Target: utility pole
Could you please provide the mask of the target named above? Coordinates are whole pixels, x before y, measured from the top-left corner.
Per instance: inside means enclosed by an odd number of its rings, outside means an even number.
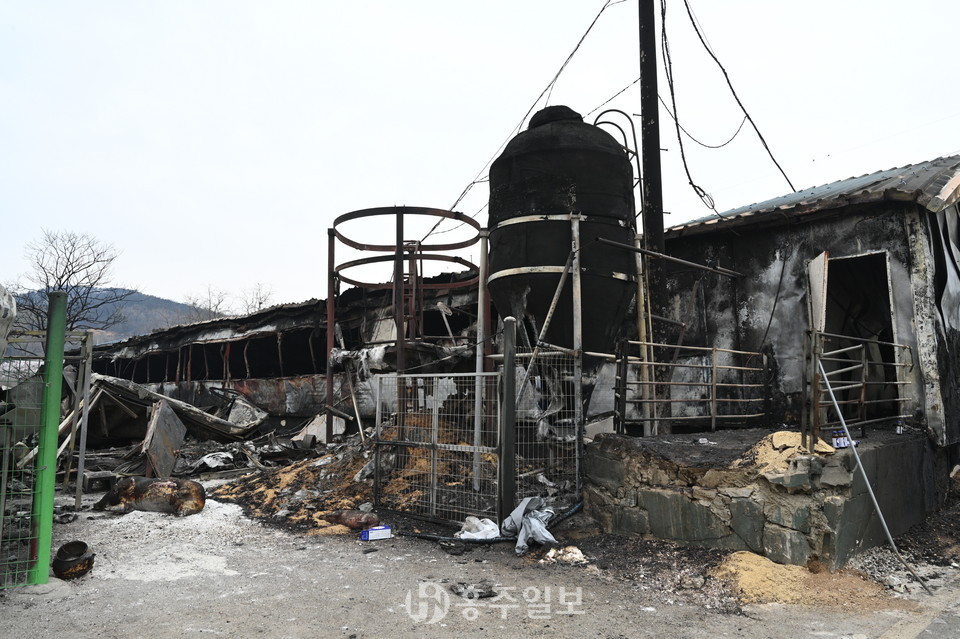
[[[663,206],[661,176],[656,41],[655,0],[639,0],[640,83],[641,99],[641,152],[644,208],[642,215],[644,242],[648,250],[664,253],[664,241]],[[648,259],[646,263],[649,284],[650,304],[654,314],[663,314],[666,294],[662,263],[655,259]]]

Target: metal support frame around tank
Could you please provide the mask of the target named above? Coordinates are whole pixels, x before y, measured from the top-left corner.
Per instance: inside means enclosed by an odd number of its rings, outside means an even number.
[[[575,420],[576,436],[575,440],[576,488],[579,493],[582,486],[581,468],[584,428],[583,384],[583,353],[581,267],[580,252],[580,215],[571,215],[571,252],[573,256],[571,280],[572,288],[573,314],[573,344],[576,355],[574,361]]]
[[[486,288],[487,268],[487,245],[489,234],[488,230],[484,229],[480,233],[480,263],[478,276],[478,306],[475,349],[476,372],[474,394],[474,446],[479,448],[482,443],[483,399],[483,381],[480,375],[484,371],[487,313],[487,292]],[[481,453],[475,452],[473,458],[473,490],[480,491],[480,477]]]
[[[481,228],[479,223],[463,213],[434,208],[400,206],[363,209],[338,216],[328,231],[328,287],[326,305],[327,355],[326,404],[328,408],[326,430],[327,442],[333,436],[334,379],[333,366],[330,356],[335,346],[336,303],[341,282],[368,289],[391,290],[396,334],[396,370],[402,373],[407,367],[405,361],[407,334],[405,299],[409,291],[413,312],[423,289],[454,288],[467,288],[483,281],[480,276],[461,282],[437,284],[424,284],[422,263],[426,261],[438,261],[455,263],[479,273],[479,268],[471,262],[455,255],[445,255],[440,252],[469,248],[481,240]],[[452,220],[473,228],[477,234],[464,241],[442,243],[404,242],[405,216],[411,215],[437,217]],[[395,241],[391,244],[376,244],[359,242],[346,236],[338,227],[351,220],[390,215],[395,216]],[[362,281],[344,274],[347,270],[361,266],[386,262],[392,263],[392,281],[375,283]],[[337,265],[335,256],[337,240],[357,251],[379,252],[384,254],[348,261]],[[406,282],[405,263],[411,263],[411,281]],[[478,314],[478,327],[486,323],[485,310]]]
[[[511,513],[515,506],[516,490],[516,473],[515,456],[516,410],[512,398],[516,396],[516,369],[515,365],[516,343],[516,318],[506,317],[503,321],[503,349],[504,353],[502,387],[504,398],[501,402],[498,480],[498,515],[501,522]]]

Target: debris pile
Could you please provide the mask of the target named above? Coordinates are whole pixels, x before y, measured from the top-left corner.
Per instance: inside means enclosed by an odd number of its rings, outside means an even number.
[[[895,540],[902,556],[920,575],[928,585],[935,588],[954,579],[960,571],[960,470],[953,475],[945,503],[940,511],[932,514],[923,522],[915,526]],[[888,545],[867,549],[850,560],[849,567],[862,571],[891,591],[901,593],[920,591],[921,587]]]
[[[361,510],[373,500],[372,481],[355,480],[370,460],[370,453],[360,445],[359,436],[351,436],[344,443],[328,447],[326,454],[318,458],[298,461],[279,468],[265,470],[257,474],[240,478],[211,490],[209,494],[219,500],[240,505],[248,516],[278,524],[287,528],[318,534],[345,533],[351,531],[346,525],[329,521],[337,511]]]

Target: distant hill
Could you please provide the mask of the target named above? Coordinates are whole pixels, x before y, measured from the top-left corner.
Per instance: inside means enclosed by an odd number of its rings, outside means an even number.
[[[149,334],[155,330],[196,321],[196,309],[186,304],[134,291],[119,304],[123,317],[123,321],[110,329],[99,333],[95,342],[102,343],[121,341],[133,336]],[[122,292],[128,289],[114,289]]]
[[[128,294],[121,302],[107,302],[97,310],[100,317],[111,317],[118,308],[122,317],[122,321],[106,330],[95,331],[95,344],[101,344],[121,341],[133,336],[147,335],[156,330],[183,324],[187,324],[223,316],[222,314],[203,311],[191,305],[162,298],[123,288],[104,288],[91,291],[90,296],[95,299],[113,299],[119,295]],[[38,297],[46,295],[39,291],[33,291],[25,295]]]

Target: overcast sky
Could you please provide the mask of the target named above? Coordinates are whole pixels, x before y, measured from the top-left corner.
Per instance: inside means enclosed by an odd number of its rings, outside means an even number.
[[[602,8],[604,0],[381,1],[87,0],[65,1],[0,0],[0,281],[7,283],[26,270],[24,246],[44,229],[85,231],[120,249],[114,282],[178,301],[209,286],[237,294],[259,282],[271,287],[275,303],[326,297],[327,230],[336,216],[357,209],[398,204],[450,208],[517,126]],[[960,152],[960,86],[955,75],[960,4],[954,2],[689,0],[701,27],[779,162],[797,189]],[[608,6],[556,84],[548,100],[587,114],[639,77],[637,0]],[[728,140],[744,119],[719,70],[695,37],[682,2],[668,0],[667,24],[681,124],[694,136],[712,146]],[[723,211],[791,191],[747,124],[731,144],[713,151],[684,140],[691,175]],[[687,184],[671,119],[661,110],[666,220],[667,226],[710,213]],[[480,184],[456,208],[485,222],[486,184]],[[360,241],[390,241],[381,221],[344,228]],[[639,113],[639,84],[606,106]],[[662,71],[659,92],[670,101]],[[462,228],[443,237],[465,237]]]

